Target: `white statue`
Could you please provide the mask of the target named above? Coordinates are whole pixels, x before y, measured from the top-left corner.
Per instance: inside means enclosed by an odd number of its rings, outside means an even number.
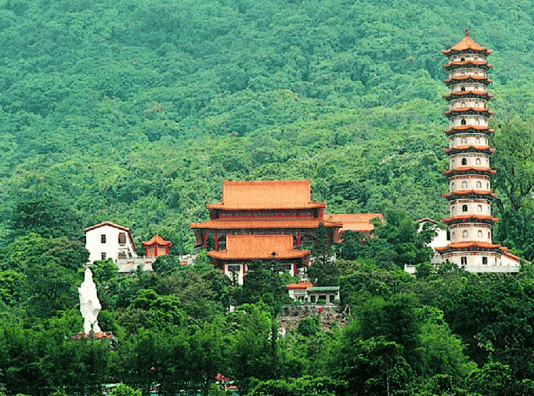
[[[88,267],[85,272],[85,278],[79,289],[80,303],[80,310],[84,320],[84,330],[87,335],[92,331],[95,333],[101,332],[97,319],[98,314],[101,309],[101,305],[98,298],[96,286],[93,280],[91,271]]]

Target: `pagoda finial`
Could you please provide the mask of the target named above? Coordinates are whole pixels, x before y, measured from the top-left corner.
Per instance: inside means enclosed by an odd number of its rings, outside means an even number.
[[[465,36],[468,37],[469,37],[469,30],[467,27],[465,30]]]

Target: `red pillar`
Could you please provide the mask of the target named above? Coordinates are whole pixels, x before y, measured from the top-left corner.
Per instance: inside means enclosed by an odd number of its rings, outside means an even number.
[[[218,235],[216,232],[214,235],[214,249],[215,251],[219,251],[218,242]]]
[[[294,264],[294,276],[296,276],[298,274],[297,261],[295,261]]]
[[[203,236],[203,247],[206,251],[207,247],[207,233],[204,233]]]
[[[243,269],[243,277],[245,277],[246,273],[246,263],[242,263]]]
[[[298,231],[297,234],[297,247],[301,248],[300,247],[301,245],[301,238],[300,231]]]

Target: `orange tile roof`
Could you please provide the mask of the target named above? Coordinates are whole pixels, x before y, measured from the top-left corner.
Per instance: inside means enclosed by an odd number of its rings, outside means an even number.
[[[289,259],[307,257],[311,252],[308,250],[299,250],[293,248],[293,235],[228,235],[226,245],[228,249],[221,251],[214,251],[206,253],[211,257],[223,260],[268,260],[273,259],[272,253],[276,252],[275,259]]]
[[[443,54],[447,55],[453,52],[462,52],[469,51],[480,52],[484,52],[488,55],[492,53],[492,51],[487,49],[487,47],[480,46],[469,37],[468,31],[466,28],[466,36],[458,43],[449,49],[447,50],[442,50]]]
[[[313,285],[313,284],[309,282],[301,281],[297,283],[292,283],[287,285],[286,287],[289,291],[290,290],[307,289],[314,286]]]
[[[482,131],[486,131],[489,133],[494,133],[494,129],[490,129],[487,127],[466,125],[468,126],[464,126],[454,127],[452,129],[448,129],[444,130],[444,133],[448,134],[454,131],[456,132],[460,132],[471,129]]]
[[[343,224],[326,220],[314,219],[295,219],[273,220],[268,220],[259,218],[255,220],[247,220],[243,219],[231,220],[221,219],[211,220],[201,223],[191,223],[189,228],[196,229],[263,229],[261,228],[272,229],[278,228],[283,229],[298,229],[302,228],[307,229],[313,229],[322,226],[326,227],[341,228]]]
[[[452,113],[453,112],[466,112],[470,111],[481,112],[488,112],[489,114],[493,114],[493,111],[491,111],[485,108],[465,107],[467,108],[456,108],[446,111],[443,112],[444,115],[448,115]]]
[[[152,237],[149,241],[143,242],[142,243],[143,246],[148,246],[158,244],[156,245],[165,246],[172,246],[172,242],[168,241],[166,241],[157,234],[156,235]]]
[[[465,166],[461,167],[457,167],[447,170],[443,170],[443,174],[447,175],[452,173],[455,172],[465,172],[472,171],[485,172],[489,172],[492,174],[496,174],[496,170],[492,170],[491,168],[482,167]]]
[[[443,221],[445,223],[449,223],[456,220],[465,220],[474,219],[482,221],[485,220],[490,220],[495,223],[495,222],[499,222],[497,218],[494,218],[490,215],[481,215],[473,214],[471,215],[463,215],[453,216],[450,218],[444,218]]]
[[[493,249],[497,248],[506,253],[507,248],[503,247],[499,244],[495,244],[484,242],[480,242],[472,241],[470,242],[460,242],[452,243],[446,246],[442,247],[433,247],[437,251],[444,251],[450,249],[462,249],[472,247],[479,247],[485,249]]]
[[[470,64],[474,66],[487,66],[485,67],[490,68],[494,65],[490,64],[489,63],[488,65],[486,60],[478,61],[471,60],[467,60],[465,61],[454,61],[447,64],[442,65],[444,69],[445,68],[449,68],[454,65],[455,66],[462,66]]]
[[[518,262],[520,261],[520,257],[517,256],[510,253],[506,251],[503,254],[503,255],[508,257]]]
[[[450,148],[446,148],[442,150],[446,153],[452,152],[450,151],[455,150],[463,151],[471,149],[478,151],[485,151],[489,150],[492,154],[493,153],[495,152],[495,148],[490,148],[490,146],[481,146],[469,145],[466,145],[462,146],[454,146]]]
[[[484,195],[488,195],[488,194],[494,197],[496,197],[497,193],[492,193],[491,190],[463,190],[461,191],[455,191],[447,193],[443,193],[442,195],[447,198],[452,196],[453,195],[468,195],[474,193],[472,194]]]
[[[263,181],[224,181],[223,185],[222,202],[214,204],[209,204],[205,206],[209,209],[225,209],[229,210],[246,209],[285,209],[308,208],[316,208],[327,207],[326,203],[316,203],[311,201],[310,183],[309,179],[305,180]]]
[[[479,96],[488,96],[490,99],[494,96],[486,91],[481,91],[467,90],[465,91],[452,91],[448,94],[444,95],[441,96],[446,99],[447,99],[451,97],[452,95],[461,96],[467,95],[471,94]]]
[[[462,76],[455,76],[451,78],[442,80],[445,84],[449,83],[453,81],[463,81],[471,79],[474,80],[488,80],[488,83],[490,83],[494,80],[488,79],[488,77],[486,76],[472,75],[466,75]]]
[[[368,214],[325,214],[325,218],[330,221],[338,222],[342,222],[342,227],[340,231],[369,232],[373,230],[374,226],[371,222],[372,219],[378,219],[382,221],[384,220],[383,214],[379,213],[372,213]]]

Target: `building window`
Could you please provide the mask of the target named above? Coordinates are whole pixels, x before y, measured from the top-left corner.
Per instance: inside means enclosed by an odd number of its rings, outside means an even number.
[[[468,236],[468,231],[466,230],[464,230],[462,234],[464,238],[467,238]]]
[[[462,158],[462,165],[467,165],[467,159],[466,158]]]
[[[476,165],[481,165],[481,162],[480,158],[477,158],[476,161]]]
[[[106,243],[106,236],[107,235],[103,234],[101,236],[101,243],[104,244]]]
[[[475,143],[480,144],[480,138],[478,137],[475,138]]]
[[[465,86],[462,86],[461,89],[462,92],[466,91]]]
[[[463,256],[465,257],[461,257],[461,265],[467,265],[467,257]]]
[[[122,245],[126,244],[126,234],[123,232],[122,232],[118,234],[118,242],[121,246]]]
[[[488,239],[491,239],[491,232],[488,232]]]
[[[101,255],[101,260],[106,260],[106,255],[107,257],[106,252],[102,252]]]
[[[466,119],[464,118],[462,118],[461,123],[461,125],[466,125],[467,123],[466,124]]]
[[[483,237],[483,233],[480,229],[477,233],[478,237],[481,238]]]
[[[482,257],[482,263],[483,265],[487,265],[488,263],[487,257]]]
[[[480,212],[482,212],[482,205],[478,205],[477,207],[477,211]]]
[[[482,186],[480,181],[477,181],[476,183],[476,187],[479,188],[483,187]]]
[[[463,181],[462,184],[462,188],[467,188],[468,184],[467,181]]]
[[[467,142],[467,137],[466,139],[465,137],[461,139],[461,144],[466,144]]]
[[[467,212],[468,210],[468,205],[464,205],[466,204],[462,205],[462,212]]]

